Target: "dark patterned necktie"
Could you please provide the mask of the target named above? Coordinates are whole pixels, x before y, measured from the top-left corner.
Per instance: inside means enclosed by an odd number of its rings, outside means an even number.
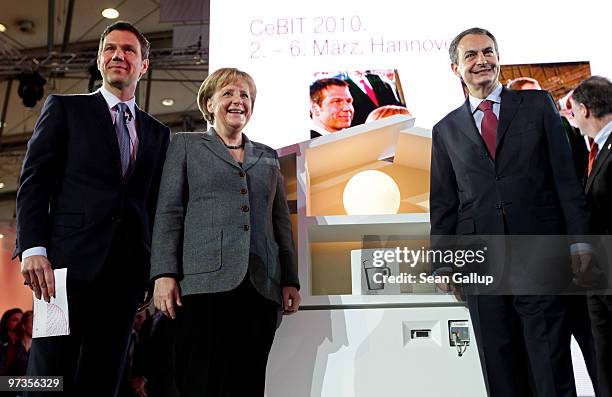
[[[488,150],[493,160],[495,160],[496,143],[497,125],[498,121],[496,116],[493,110],[493,102],[489,100],[483,100],[478,107],[484,114],[481,124],[481,134]]]
[[[118,140],[122,170],[122,176],[125,178],[130,165],[131,147],[131,141],[128,127],[127,126],[127,120],[130,114],[128,106],[124,103],[119,102],[116,106],[117,112],[116,111],[115,127]]]

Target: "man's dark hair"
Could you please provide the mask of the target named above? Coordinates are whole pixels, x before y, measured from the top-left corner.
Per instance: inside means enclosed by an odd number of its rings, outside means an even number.
[[[102,50],[103,43],[106,36],[113,31],[118,30],[123,31],[127,31],[133,33],[137,38],[140,44],[141,49],[142,59],[148,59],[149,54],[150,44],[146,38],[135,26],[128,22],[124,21],[118,21],[109,26],[105,29],[101,35],[99,43],[99,48],[98,53],[101,54]]]
[[[310,98],[311,102],[321,105],[323,100],[322,95],[323,90],[330,86],[335,86],[348,87],[348,83],[344,80],[337,78],[324,78],[315,81],[311,84],[310,89]]]
[[[494,44],[495,52],[498,53],[498,47],[497,42],[493,34],[487,30],[482,28],[475,27],[465,30],[457,35],[452,41],[449,47],[449,53],[450,59],[453,64],[458,64],[458,46],[461,39],[467,35],[472,34],[481,35],[485,35],[492,39]]]
[[[594,118],[600,118],[612,113],[612,85],[611,81],[604,77],[598,76],[592,76],[582,81],[574,90],[572,96],[575,102],[584,104],[593,114]]]

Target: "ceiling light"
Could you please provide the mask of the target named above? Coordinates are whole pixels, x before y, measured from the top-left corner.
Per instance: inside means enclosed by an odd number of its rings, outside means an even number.
[[[0,234],[0,239],[3,239],[4,237],[4,235],[2,234]]]
[[[115,19],[119,17],[119,13],[116,9],[112,8],[107,8],[102,11],[102,16],[108,19]]]
[[[4,188],[5,184],[1,182],[0,183],[0,189]]]
[[[0,33],[2,33],[6,31],[6,27],[5,25],[0,23]]]
[[[174,99],[170,98],[163,98],[161,102],[163,106],[173,106],[174,104]]]

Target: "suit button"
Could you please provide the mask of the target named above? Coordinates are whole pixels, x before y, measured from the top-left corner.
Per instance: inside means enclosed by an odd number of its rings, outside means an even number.
[[[495,179],[496,181],[500,181],[502,178],[502,176],[500,175],[496,175]]]
[[[497,203],[496,205],[496,209],[500,210],[501,208],[502,210],[503,205],[502,207],[502,203]]]
[[[239,174],[240,177],[245,177],[245,175],[246,175],[244,171],[240,171]]]
[[[250,227],[248,224],[246,224],[243,226],[243,230],[245,231],[249,231]]]
[[[247,205],[243,205],[241,208],[243,212],[247,212],[249,211],[249,207]]]
[[[245,194],[247,193],[247,189],[245,188],[241,188],[240,191],[241,194]]]

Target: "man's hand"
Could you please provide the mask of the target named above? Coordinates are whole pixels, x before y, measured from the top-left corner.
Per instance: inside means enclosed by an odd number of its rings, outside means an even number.
[[[465,297],[462,288],[452,281],[452,277],[453,273],[449,271],[441,271],[434,275],[439,276],[446,276],[449,281],[447,282],[436,282],[435,284],[438,289],[442,292],[446,293],[450,293],[452,292],[454,296],[458,301],[463,302],[465,301]]]
[[[436,286],[441,292],[446,293],[454,292],[455,289],[453,284],[449,282],[450,283],[443,283],[439,282],[434,284],[436,285]]]
[[[438,289],[442,292],[447,293],[456,291],[455,290],[455,286],[451,281],[450,283],[452,272],[444,270],[435,273],[433,274],[436,276],[440,276],[439,278],[445,277],[450,281],[448,282],[436,282],[435,284]]]
[[[572,270],[575,275],[580,273],[584,273],[588,272],[591,268],[592,264],[593,253],[590,251],[579,251],[571,254],[571,260]]]
[[[590,251],[579,251],[571,254],[571,261],[572,271],[574,275],[574,281],[578,286],[585,287],[589,287],[593,285],[592,275],[593,265],[593,253]]]
[[[282,292],[283,302],[283,306],[284,314],[290,315],[298,311],[301,301],[301,297],[298,290],[294,287],[283,287]]]
[[[133,377],[130,382],[134,395],[138,397],[148,397],[148,393],[146,385],[146,379],[143,375],[140,375]]]
[[[174,277],[161,277],[155,280],[153,298],[154,304],[157,309],[161,311],[167,316],[173,319],[176,318],[175,304],[178,306],[182,306],[179,286]]]
[[[42,255],[34,255],[26,258],[21,264],[21,271],[26,283],[34,293],[37,299],[41,299],[41,296],[48,303],[51,297],[55,298],[55,283],[53,270],[50,263],[46,257]]]

